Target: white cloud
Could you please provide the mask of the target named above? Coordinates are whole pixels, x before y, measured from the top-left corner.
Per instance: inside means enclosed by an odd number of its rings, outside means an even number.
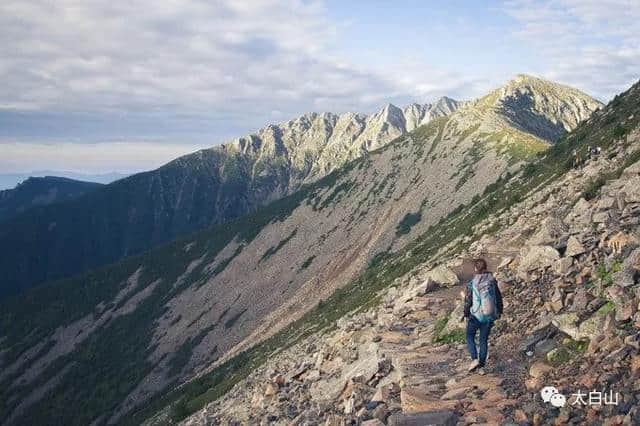
[[[5,107],[40,109],[53,108],[74,111],[138,111],[147,109],[194,114],[214,114],[218,110],[254,111],[274,108],[295,110],[320,93],[339,108],[361,93],[378,86],[382,92],[389,83],[331,57],[331,47],[336,41],[337,27],[327,19],[321,2],[296,0],[279,1],[263,0],[245,2],[230,0],[207,2],[198,0],[117,2],[106,0],[77,1],[71,0],[5,0],[0,5],[0,54],[4,60],[0,75],[4,83],[0,88],[0,98]]]
[[[3,153],[0,157],[0,173],[18,173],[39,170],[71,170],[82,173],[107,173],[114,172],[129,173],[156,168],[175,158],[198,150],[200,146],[180,144],[139,142],[117,142],[90,144],[64,143],[23,143],[14,142],[0,144],[0,149]]]
[[[505,2],[505,11],[519,23],[519,27],[514,31],[514,35],[523,42],[537,50],[540,66],[546,77],[582,88],[591,94],[605,101],[617,93],[626,89],[640,77],[639,67],[640,59],[640,3],[636,0],[552,0],[541,1],[527,0],[513,0]]]

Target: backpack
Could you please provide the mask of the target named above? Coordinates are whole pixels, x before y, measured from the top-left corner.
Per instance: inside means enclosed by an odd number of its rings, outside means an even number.
[[[486,323],[496,319],[497,315],[494,277],[490,274],[484,274],[480,275],[476,275],[469,284],[472,292],[472,301],[471,314],[481,323]]]

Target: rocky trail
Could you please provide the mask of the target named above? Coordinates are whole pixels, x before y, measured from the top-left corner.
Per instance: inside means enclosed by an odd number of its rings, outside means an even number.
[[[490,341],[489,360],[484,374],[466,372],[469,359],[465,344],[457,336],[454,342],[433,343],[438,334],[446,334],[446,328],[441,330],[443,320],[442,313],[460,308],[462,285],[450,287],[415,296],[400,302],[392,295],[383,307],[387,312],[374,318],[365,316],[339,324],[340,329],[330,342],[331,347],[349,348],[350,353],[327,353],[326,348],[308,347],[305,352],[316,352],[314,365],[304,363],[284,374],[279,373],[284,367],[262,373],[270,377],[265,388],[262,383],[251,383],[257,393],[245,404],[237,401],[216,410],[233,413],[231,417],[193,417],[187,424],[238,424],[313,424],[341,425],[345,414],[360,417],[366,412],[372,417],[360,424],[372,426],[388,424],[399,425],[458,424],[461,418],[468,424],[501,424],[514,410],[522,393],[528,370],[521,360],[522,356],[503,336],[511,328],[509,315],[497,325]],[[318,419],[325,417],[324,423],[306,423],[309,411],[291,417],[297,410],[292,409],[291,400],[302,396],[318,403]],[[336,370],[346,361],[343,357],[353,360],[337,379],[325,382],[317,379]],[[340,413],[321,413],[322,407],[326,401],[343,401]],[[253,416],[253,407],[273,412],[261,420]],[[280,410],[290,413],[289,418],[282,419],[276,413]],[[452,321],[449,328],[458,327],[457,321]],[[278,403],[269,407],[275,399]]]

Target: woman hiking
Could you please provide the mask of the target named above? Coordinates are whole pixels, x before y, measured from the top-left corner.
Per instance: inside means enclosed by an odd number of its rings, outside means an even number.
[[[466,341],[472,361],[468,369],[469,373],[481,368],[480,373],[484,373],[483,368],[486,362],[488,349],[488,340],[489,334],[495,320],[501,316],[503,307],[502,298],[497,282],[492,273],[487,271],[487,262],[483,259],[476,259],[474,263],[474,277],[467,285],[464,306],[464,318],[467,318],[466,335]],[[475,336],[479,330],[479,354],[476,347]]]

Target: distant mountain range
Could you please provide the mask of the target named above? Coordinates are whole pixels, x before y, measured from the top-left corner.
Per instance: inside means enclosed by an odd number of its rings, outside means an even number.
[[[42,170],[22,173],[8,173],[0,174],[0,190],[8,189],[12,189],[20,183],[31,177],[42,177],[51,176],[62,177],[81,181],[107,184],[127,176],[129,175],[115,172],[100,174],[88,174],[66,171]]]
[[[0,190],[0,222],[22,213],[36,206],[43,206],[76,198],[84,194],[103,186],[99,183],[80,181],[62,177],[48,176],[43,177],[30,177],[19,184],[13,189]]]
[[[122,421],[153,397],[205,372],[280,331],[316,307],[331,318],[333,305],[322,302],[328,299],[349,301],[342,309],[359,309],[356,292],[364,292],[379,279],[372,268],[426,235],[442,235],[452,231],[439,221],[476,203],[490,189],[506,182],[532,160],[540,158],[559,139],[603,105],[578,90],[529,76],[520,76],[484,97],[463,104],[443,99],[446,109],[414,106],[403,109],[388,106],[374,116],[310,114],[215,148],[182,157],[154,171],[134,175],[67,202],[35,208],[0,225],[0,278],[5,296],[51,278],[72,275],[91,267],[95,269],[58,282],[51,282],[0,302],[0,419],[19,424],[40,424],[54,418],[61,424],[105,424]],[[140,254],[151,247],[190,232],[186,237]],[[202,386],[198,398],[211,397],[208,386]],[[109,267],[95,268],[136,252]]]

